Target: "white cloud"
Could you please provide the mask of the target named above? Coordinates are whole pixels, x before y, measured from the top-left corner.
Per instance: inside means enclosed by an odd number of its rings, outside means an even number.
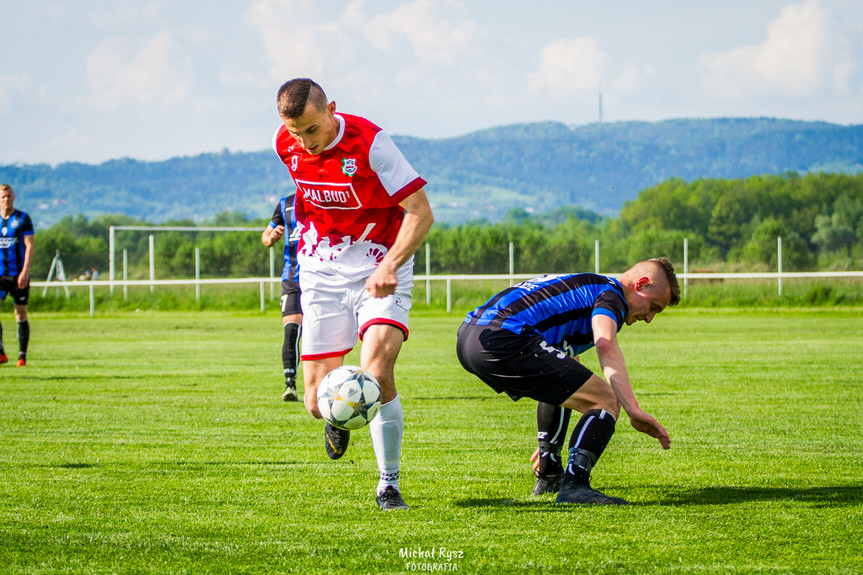
[[[556,39],[541,50],[539,68],[527,76],[535,92],[547,91],[557,98],[562,98],[595,95],[601,84],[606,71],[608,57],[599,47],[594,39],[586,37]]]
[[[388,81],[394,78],[397,83],[416,84],[431,69],[444,69],[450,73],[465,55],[480,50],[480,39],[485,35],[461,3],[450,0],[418,0],[400,5],[388,12],[370,15],[365,0],[354,0],[343,11],[335,11],[310,0],[259,0],[251,5],[247,13],[247,21],[258,30],[268,59],[271,63],[270,74],[274,80],[280,81],[299,76],[309,76],[329,85],[338,84],[345,85],[350,78],[375,86],[384,78]]]
[[[105,30],[115,30],[120,27],[132,25],[139,26],[146,23],[154,23],[163,20],[163,11],[160,3],[137,0],[121,0],[117,2],[109,3],[104,11],[95,10],[88,18],[94,25]]]
[[[183,48],[168,31],[161,31],[141,44],[136,51],[130,47],[130,42],[114,38],[105,40],[86,60],[86,71],[93,104],[98,108],[115,109],[134,104],[160,104],[164,106],[172,106],[185,101],[191,89],[192,67],[184,53]]]
[[[265,49],[267,59],[271,62],[270,75],[274,80],[283,81],[293,77],[306,76],[316,78],[321,77],[328,64],[331,54],[344,39],[338,32],[337,22],[325,18],[326,9],[322,10],[319,4],[310,0],[259,0],[251,5],[246,14],[248,23],[258,30]]]
[[[474,53],[478,47],[478,40],[485,35],[479,25],[471,19],[464,5],[450,0],[416,0],[410,3],[401,5],[393,11],[379,15],[366,22],[359,21],[362,27],[357,29],[370,44],[385,52],[391,52],[399,40],[409,43],[417,61],[437,65],[451,65],[459,63],[461,57],[467,53]],[[359,9],[365,4],[364,0],[360,0],[353,4]],[[352,18],[350,22],[358,22]]]
[[[30,76],[26,73],[18,73],[16,74],[0,74],[0,116],[4,115],[9,111],[13,109],[13,103],[21,95],[25,95],[30,91],[31,83]]]
[[[766,96],[784,99],[800,99],[835,91],[845,91],[850,87],[857,72],[860,47],[857,40],[856,57],[845,31],[830,11],[822,7],[818,0],[808,0],[804,3],[784,7],[777,19],[768,25],[766,38],[760,44],[738,48],[727,52],[703,54],[699,60],[705,86],[711,95],[727,99],[743,99],[756,96]]]

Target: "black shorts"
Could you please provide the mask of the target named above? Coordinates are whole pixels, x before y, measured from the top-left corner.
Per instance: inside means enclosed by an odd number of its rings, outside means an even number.
[[[298,283],[291,280],[282,280],[281,285],[281,307],[282,317],[298,314],[302,314],[300,298],[301,293],[300,288]]]
[[[538,335],[519,335],[504,329],[463,323],[458,331],[457,348],[458,359],[464,368],[478,377],[498,393],[507,393],[515,402],[524,396],[549,404],[560,405],[581,387],[594,373],[564,352],[549,345]]]
[[[7,295],[11,293],[14,305],[28,305],[30,287],[29,284],[23,289],[18,288],[18,276],[0,276],[0,301],[4,301]]]

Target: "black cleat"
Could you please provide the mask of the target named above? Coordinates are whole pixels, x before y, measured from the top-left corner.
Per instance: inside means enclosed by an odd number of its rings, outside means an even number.
[[[532,491],[532,494],[536,496],[548,493],[558,493],[563,475],[564,474],[545,474],[537,473],[537,479]]]
[[[406,503],[397,489],[389,484],[381,493],[376,496],[376,504],[383,510],[406,510],[411,508]]]
[[[288,402],[296,402],[298,399],[298,395],[295,383],[292,381],[286,381],[286,389],[282,396],[283,401]]]
[[[548,493],[557,493],[564,476],[564,470],[560,460],[560,456],[559,452],[544,449],[541,444],[539,452],[539,458],[538,467],[534,472],[537,478],[536,483],[532,491],[532,495],[540,495]]]
[[[349,444],[350,435],[350,431],[337,428],[327,422],[325,425],[325,446],[327,454],[330,459],[338,459],[343,456],[347,449]]]
[[[557,498],[555,503],[573,503],[595,505],[630,505],[629,502],[621,498],[608,496],[596,490],[585,484],[577,484],[569,482],[562,482]]]

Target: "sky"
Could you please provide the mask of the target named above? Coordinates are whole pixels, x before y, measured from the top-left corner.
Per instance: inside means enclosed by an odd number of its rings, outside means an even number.
[[[280,85],[293,77],[310,77],[320,83],[338,110],[367,117],[391,134],[429,138],[451,138],[494,126],[553,120],[577,126],[596,122],[655,121],[678,118],[767,117],[825,121],[844,125],[863,124],[863,1],[854,0],[619,0],[612,2],[557,0],[530,3],[519,0],[207,0],[0,0],[0,165],[73,162],[98,163],[117,158],[157,160],[222,151],[259,151],[268,149],[279,120],[274,101]]]

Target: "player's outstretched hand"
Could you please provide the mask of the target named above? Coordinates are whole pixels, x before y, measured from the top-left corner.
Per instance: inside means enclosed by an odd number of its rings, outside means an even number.
[[[670,437],[665,429],[657,420],[647,413],[641,410],[637,410],[629,414],[631,425],[637,430],[657,439],[660,443],[663,449],[670,449]]]

